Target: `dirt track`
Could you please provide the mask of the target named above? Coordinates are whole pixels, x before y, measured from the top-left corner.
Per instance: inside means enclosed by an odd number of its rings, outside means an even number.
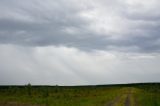
[[[131,106],[131,104],[134,104],[134,103],[132,103],[133,101],[131,101],[131,98],[133,98],[131,93],[132,93],[132,89],[128,88],[127,91],[124,92],[123,94],[115,98],[114,100],[106,104],[105,106]],[[132,106],[133,106],[133,105]]]
[[[125,95],[126,97],[123,99],[123,103],[120,103],[122,99],[122,98],[124,95],[122,96],[121,97],[117,97],[112,101],[106,104],[105,106],[116,106],[120,104],[123,106],[131,106],[130,94]]]
[[[131,97],[130,99],[130,94],[128,94],[125,100],[125,104],[123,105],[127,106],[131,106],[131,99],[130,101]]]

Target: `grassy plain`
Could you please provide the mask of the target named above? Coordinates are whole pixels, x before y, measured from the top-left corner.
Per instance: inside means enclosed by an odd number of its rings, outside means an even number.
[[[52,106],[160,106],[160,83],[146,83],[144,84],[133,84],[115,85],[111,85],[91,86],[33,86],[29,85],[23,86],[0,86],[0,106]]]

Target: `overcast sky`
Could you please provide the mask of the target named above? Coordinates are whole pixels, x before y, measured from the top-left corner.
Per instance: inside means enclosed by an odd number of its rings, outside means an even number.
[[[0,85],[15,84],[25,84],[29,83],[34,84],[57,85],[77,85],[100,84],[130,83],[145,82],[160,82],[160,11],[160,0],[0,0]]]

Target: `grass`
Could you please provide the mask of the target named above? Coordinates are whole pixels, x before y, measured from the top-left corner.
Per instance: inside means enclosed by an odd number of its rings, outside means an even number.
[[[75,87],[57,86],[33,86],[29,85],[25,86],[1,86],[0,89],[0,104],[16,103],[19,104],[34,104],[48,106],[107,106],[110,102],[114,106],[124,106],[127,96],[130,95],[130,106],[160,106],[160,84],[130,84],[128,85],[124,85],[96,86],[79,86]]]
[[[149,85],[141,86],[137,87],[139,88],[135,94],[136,99],[137,97],[137,102],[139,105],[140,106],[160,106],[160,85],[156,84],[154,85]]]
[[[114,88],[106,87],[108,88],[102,87],[62,87],[32,87],[31,90],[31,94],[29,89],[27,88],[21,87],[17,88],[14,87],[10,88],[0,89],[0,101],[1,103],[14,102],[22,103],[39,104],[43,104],[51,106],[53,105],[56,106],[88,106],[92,105],[93,106],[97,106],[98,104],[102,104],[106,102],[111,100],[117,96],[118,92],[118,88]]]

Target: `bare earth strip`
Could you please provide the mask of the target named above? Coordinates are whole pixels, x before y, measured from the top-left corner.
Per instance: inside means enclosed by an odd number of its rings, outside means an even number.
[[[131,106],[131,97],[130,96],[132,95],[128,94],[125,100],[125,101],[124,105],[127,106]]]

